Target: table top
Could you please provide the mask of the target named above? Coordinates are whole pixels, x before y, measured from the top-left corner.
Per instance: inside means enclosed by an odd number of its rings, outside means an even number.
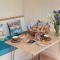
[[[22,49],[23,51],[33,55],[35,56],[48,48],[54,45],[55,45],[55,44],[60,42],[60,35],[57,37],[53,35],[55,34],[51,33],[50,35],[51,37],[51,41],[49,41],[49,43],[45,45],[46,44],[41,44],[40,41],[38,41],[34,43],[30,44],[25,41],[27,40],[21,40],[20,42],[16,43],[12,43],[11,40],[6,41],[5,43],[6,43],[18,48],[18,49]]]

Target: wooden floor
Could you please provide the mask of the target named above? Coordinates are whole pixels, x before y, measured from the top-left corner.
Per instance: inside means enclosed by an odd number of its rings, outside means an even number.
[[[54,59],[48,56],[41,54],[41,59],[39,60],[57,60],[55,59]]]
[[[50,57],[43,54],[40,54],[40,55],[33,58],[32,60],[57,60]]]

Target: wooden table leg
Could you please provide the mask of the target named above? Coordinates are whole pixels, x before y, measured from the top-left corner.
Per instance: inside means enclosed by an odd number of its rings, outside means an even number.
[[[60,41],[59,43],[59,52],[60,50]]]
[[[40,55],[42,54],[39,54],[35,56],[32,55],[32,60],[41,60],[41,56]]]

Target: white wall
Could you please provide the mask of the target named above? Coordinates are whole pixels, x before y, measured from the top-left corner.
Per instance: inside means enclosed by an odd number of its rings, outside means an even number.
[[[14,16],[23,15],[23,0],[0,0],[0,18],[4,18]]]
[[[60,9],[60,0],[24,0],[24,13],[25,19],[27,22],[28,23],[32,22],[35,17],[35,21],[38,17],[40,20],[48,20],[47,17],[49,14],[50,13],[54,10],[56,10]]]

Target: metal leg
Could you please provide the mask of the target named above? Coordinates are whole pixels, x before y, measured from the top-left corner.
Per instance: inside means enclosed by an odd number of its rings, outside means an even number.
[[[16,49],[14,48],[16,47],[11,47],[11,56],[11,60],[16,60],[14,58],[15,54],[15,50],[13,52],[12,49]]]
[[[11,52],[11,60],[12,60],[13,56],[12,58],[12,50]]]
[[[13,52],[13,60],[16,60],[14,59],[15,57],[15,49]]]

